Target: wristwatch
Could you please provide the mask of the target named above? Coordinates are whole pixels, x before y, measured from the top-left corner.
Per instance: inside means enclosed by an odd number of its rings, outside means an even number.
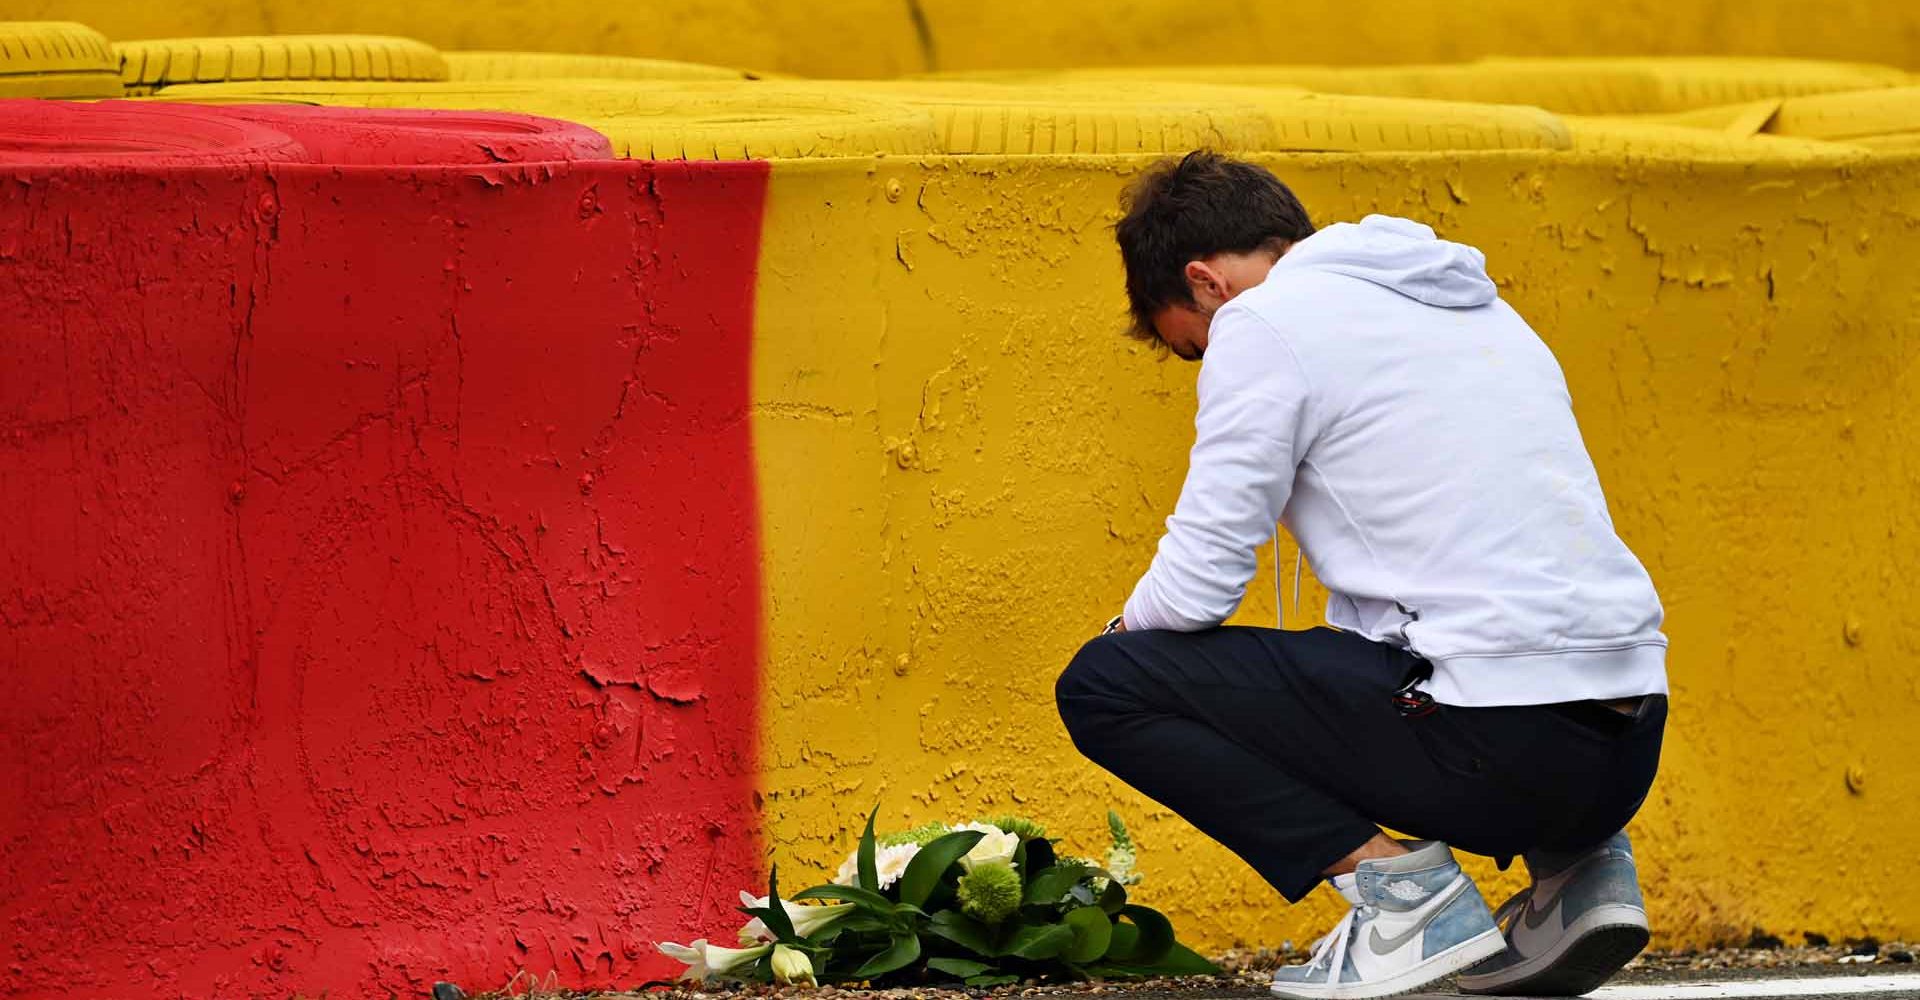
[[[1101,633],[1102,635],[1111,634],[1122,630],[1124,622],[1124,613],[1115,616],[1107,622]]]

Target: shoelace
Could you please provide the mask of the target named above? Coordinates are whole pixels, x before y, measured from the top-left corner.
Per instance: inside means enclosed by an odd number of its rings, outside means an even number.
[[[1312,955],[1308,964],[1310,968],[1324,964],[1328,969],[1328,983],[1337,983],[1343,968],[1350,941],[1357,919],[1362,916],[1371,917],[1376,910],[1373,906],[1361,905],[1349,909],[1347,913],[1329,933],[1316,941]]]

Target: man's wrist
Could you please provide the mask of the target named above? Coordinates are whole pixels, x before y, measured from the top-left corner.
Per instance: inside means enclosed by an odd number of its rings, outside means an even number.
[[[1124,612],[1111,618],[1103,629],[1101,635],[1110,634],[1127,631],[1124,619]]]

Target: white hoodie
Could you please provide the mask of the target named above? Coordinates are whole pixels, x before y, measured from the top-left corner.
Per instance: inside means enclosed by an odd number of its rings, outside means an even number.
[[[1237,296],[1215,314],[1199,376],[1196,433],[1187,479],[1155,558],[1125,607],[1127,628],[1193,631],[1215,626],[1235,612],[1255,571],[1255,551],[1284,523],[1330,594],[1328,622],[1431,660],[1435,675],[1424,687],[1439,703],[1464,706],[1517,705],[1625,697],[1666,692],[1663,610],[1646,570],[1617,535],[1573,414],[1565,378],[1551,351],[1497,294],[1478,249],[1436,239],[1430,227],[1376,214],[1356,224],[1334,224],[1292,247],[1260,285]]]

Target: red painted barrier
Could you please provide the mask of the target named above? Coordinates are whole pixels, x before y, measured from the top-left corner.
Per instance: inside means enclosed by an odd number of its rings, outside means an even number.
[[[141,104],[117,101],[95,103],[12,99],[0,100],[0,165],[147,167],[311,161],[311,157],[298,142],[273,126],[217,113],[213,108],[190,105]]]
[[[612,147],[605,136],[581,124],[527,115],[505,113],[398,109],[351,109],[282,104],[211,106],[208,112],[271,127],[290,135],[305,148],[313,162],[358,165],[508,163],[613,159]]]
[[[9,517],[0,539],[0,725],[7,767],[0,789],[0,948],[8,993],[20,996],[418,995],[436,977],[492,988],[522,967],[577,983],[625,984],[670,970],[647,942],[718,922],[760,865],[752,797],[761,612],[748,408],[751,313],[766,165],[610,163],[339,170],[325,166],[100,169],[0,166],[0,506]]]
[[[0,163],[91,166],[147,166],[269,162],[306,162],[336,165],[434,165],[520,163],[612,159],[611,145],[604,135],[577,123],[512,113],[396,109],[357,109],[295,105],[203,105],[123,101],[77,102],[0,99]]]

